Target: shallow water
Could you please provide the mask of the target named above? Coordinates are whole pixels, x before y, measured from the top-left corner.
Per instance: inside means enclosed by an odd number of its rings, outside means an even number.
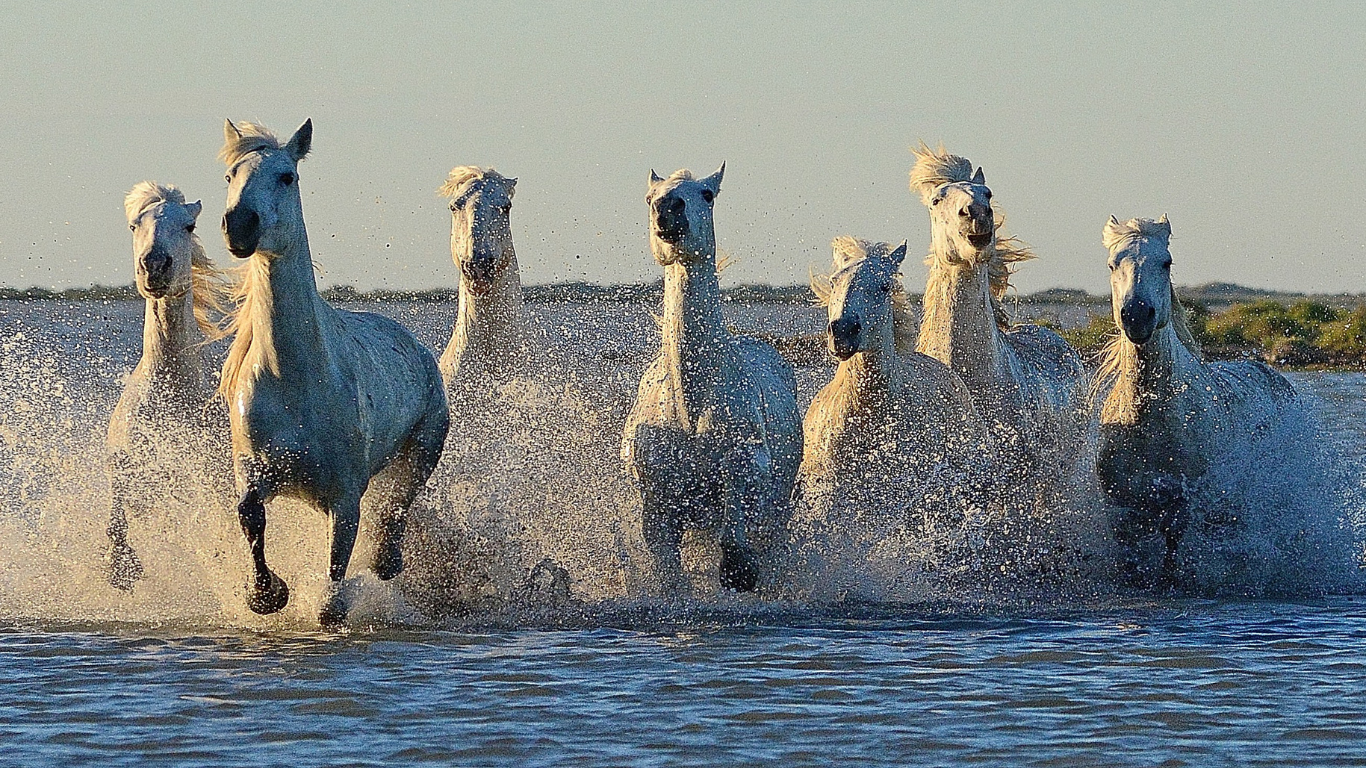
[[[305,593],[317,583],[300,581],[297,615],[264,622],[240,609],[240,534],[213,513],[170,518],[141,531],[149,577],[133,596],[118,595],[101,582],[103,470],[94,469],[100,430],[138,347],[139,305],[0,302],[0,460],[0,534],[10,554],[0,557],[0,764],[223,764],[714,765],[718,764],[1011,765],[1359,765],[1366,731],[1366,603],[1353,595],[1276,601],[1175,599],[1094,588],[1063,594],[934,594],[881,603],[809,600],[777,602],[705,594],[684,603],[661,602],[604,588],[563,608],[496,607],[436,623],[393,608],[392,596],[371,581],[347,631],[331,635],[312,630]],[[536,307],[539,322],[566,346],[596,350],[610,381],[631,385],[650,343],[651,319],[645,307]],[[1366,377],[1359,374],[1300,374],[1295,383],[1315,395],[1333,480],[1348,498],[1357,498],[1366,461]],[[809,333],[821,320],[805,309],[735,307],[735,324]],[[435,348],[443,342],[453,310],[437,305],[384,305]],[[279,525],[303,542],[310,534],[310,517],[285,515]],[[812,368],[801,375],[803,405],[828,373]]]

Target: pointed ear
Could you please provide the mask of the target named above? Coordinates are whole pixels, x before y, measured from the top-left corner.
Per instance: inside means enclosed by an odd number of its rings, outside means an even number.
[[[657,174],[652,168],[650,172],[650,178],[649,183],[651,186],[665,180]]]
[[[973,184],[984,185],[985,181],[983,169],[979,166],[971,180]]]
[[[225,143],[232,144],[241,138],[240,132],[230,119],[225,118],[224,133]]]
[[[312,130],[311,118],[308,118],[294,134],[286,145],[286,149],[296,162],[300,161],[305,158],[311,148]]]
[[[700,184],[711,191],[715,195],[719,195],[719,190],[725,170],[725,163],[723,162],[717,171],[711,175],[700,180]]]
[[[202,202],[197,200],[186,205],[187,210],[193,218],[197,220],[198,217],[202,211]]]
[[[1111,214],[1108,219],[1106,224],[1106,228],[1110,228],[1119,227],[1120,223],[1115,215]]]
[[[904,261],[907,250],[907,241],[903,240],[901,244],[896,247],[889,255],[890,260],[896,265],[900,265]]]
[[[515,197],[515,191],[517,180],[516,178],[507,178],[507,187],[508,195],[510,199]]]
[[[1171,233],[1171,228],[1170,223],[1166,212],[1157,220],[1157,224],[1161,225],[1169,236]]]

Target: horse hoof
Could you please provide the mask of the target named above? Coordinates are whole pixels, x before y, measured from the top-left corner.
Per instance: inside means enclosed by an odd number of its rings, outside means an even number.
[[[533,567],[523,582],[521,592],[525,600],[561,604],[567,602],[571,596],[571,579],[568,571],[548,557]]]
[[[257,580],[249,585],[247,601],[249,609],[258,615],[267,615],[280,611],[287,605],[289,598],[289,591],[285,582],[272,572],[269,572],[269,584],[266,588],[262,588]]]
[[[144,570],[142,564],[131,547],[125,543],[118,543],[113,545],[109,558],[109,570],[107,575],[109,583],[115,588],[125,592],[131,591],[135,582],[143,578]]]
[[[401,550],[394,548],[392,552],[378,552],[372,564],[372,569],[378,579],[382,581],[392,580],[402,572],[404,565]]]
[[[719,577],[721,588],[739,592],[752,592],[757,588],[758,578],[756,570],[747,562],[730,562],[730,558],[726,558],[723,554]]]
[[[348,613],[348,607],[339,583],[335,581],[329,585],[328,590],[319,613],[319,623],[326,628],[336,628],[344,624]]]

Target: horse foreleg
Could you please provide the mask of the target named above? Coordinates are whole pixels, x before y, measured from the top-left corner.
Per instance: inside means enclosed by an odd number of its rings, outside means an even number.
[[[377,543],[371,567],[379,580],[391,580],[403,570],[402,546],[409,508],[435,468],[441,454],[446,430],[443,424],[439,430],[433,430],[425,439],[417,439],[385,469],[392,474],[393,495],[381,510],[378,521]]]
[[[347,608],[341,589],[341,583],[345,576],[356,540],[360,519],[360,498],[344,500],[328,509],[331,525],[329,568],[329,583],[319,616],[319,622],[325,626],[336,626],[345,620]]]
[[[123,591],[131,591],[135,582],[143,576],[144,568],[128,541],[127,500],[127,495],[122,482],[116,478],[112,484],[112,494],[109,524],[106,531],[111,543],[108,559],[108,569],[107,578],[111,586]]]
[[[748,526],[762,515],[767,498],[764,479],[742,470],[727,481],[724,493],[724,506],[720,540],[721,557],[719,579],[722,588],[742,592],[754,591],[758,584],[758,571],[753,550],[748,540]]]
[[[684,581],[680,554],[682,527],[678,512],[665,503],[665,496],[655,484],[641,480],[643,538],[652,557],[656,576],[663,591],[668,595],[674,595],[683,591]]]
[[[253,562],[253,577],[247,588],[247,605],[253,612],[263,615],[274,613],[284,608],[289,601],[289,591],[285,582],[268,568],[265,555],[266,508],[261,493],[256,487],[250,485],[237,505],[239,520],[248,543]]]

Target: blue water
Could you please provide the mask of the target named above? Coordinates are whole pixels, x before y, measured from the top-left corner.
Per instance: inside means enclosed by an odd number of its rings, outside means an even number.
[[[1351,595],[1269,601],[1183,599],[1121,591],[998,599],[985,592],[885,604],[765,602],[749,597],[704,596],[679,605],[627,598],[588,600],[557,610],[476,612],[432,622],[363,609],[343,633],[322,633],[299,619],[271,624],[237,613],[235,550],[207,552],[204,564],[158,577],[149,556],[149,583],[133,596],[116,595],[98,579],[102,529],[94,446],[123,369],[136,358],[138,308],[127,304],[94,309],[46,304],[0,306],[0,340],[12,345],[1,363],[25,373],[24,385],[0,384],[11,417],[0,421],[0,536],[8,552],[0,555],[0,765],[802,765],[1281,766],[1366,765],[1366,601]],[[1358,492],[1366,448],[1366,375],[1300,374],[1296,384],[1314,395],[1326,445],[1347,492]],[[540,310],[542,323],[574,328],[581,343],[616,349],[622,381],[632,379],[640,335],[622,331],[651,323],[644,309]],[[437,345],[448,309],[438,305],[390,308]],[[762,322],[805,331],[815,318],[798,311],[776,320],[762,307]],[[224,594],[188,583],[217,567],[229,574]],[[803,385],[807,399],[821,372],[805,371]],[[162,527],[167,540],[185,532]]]

